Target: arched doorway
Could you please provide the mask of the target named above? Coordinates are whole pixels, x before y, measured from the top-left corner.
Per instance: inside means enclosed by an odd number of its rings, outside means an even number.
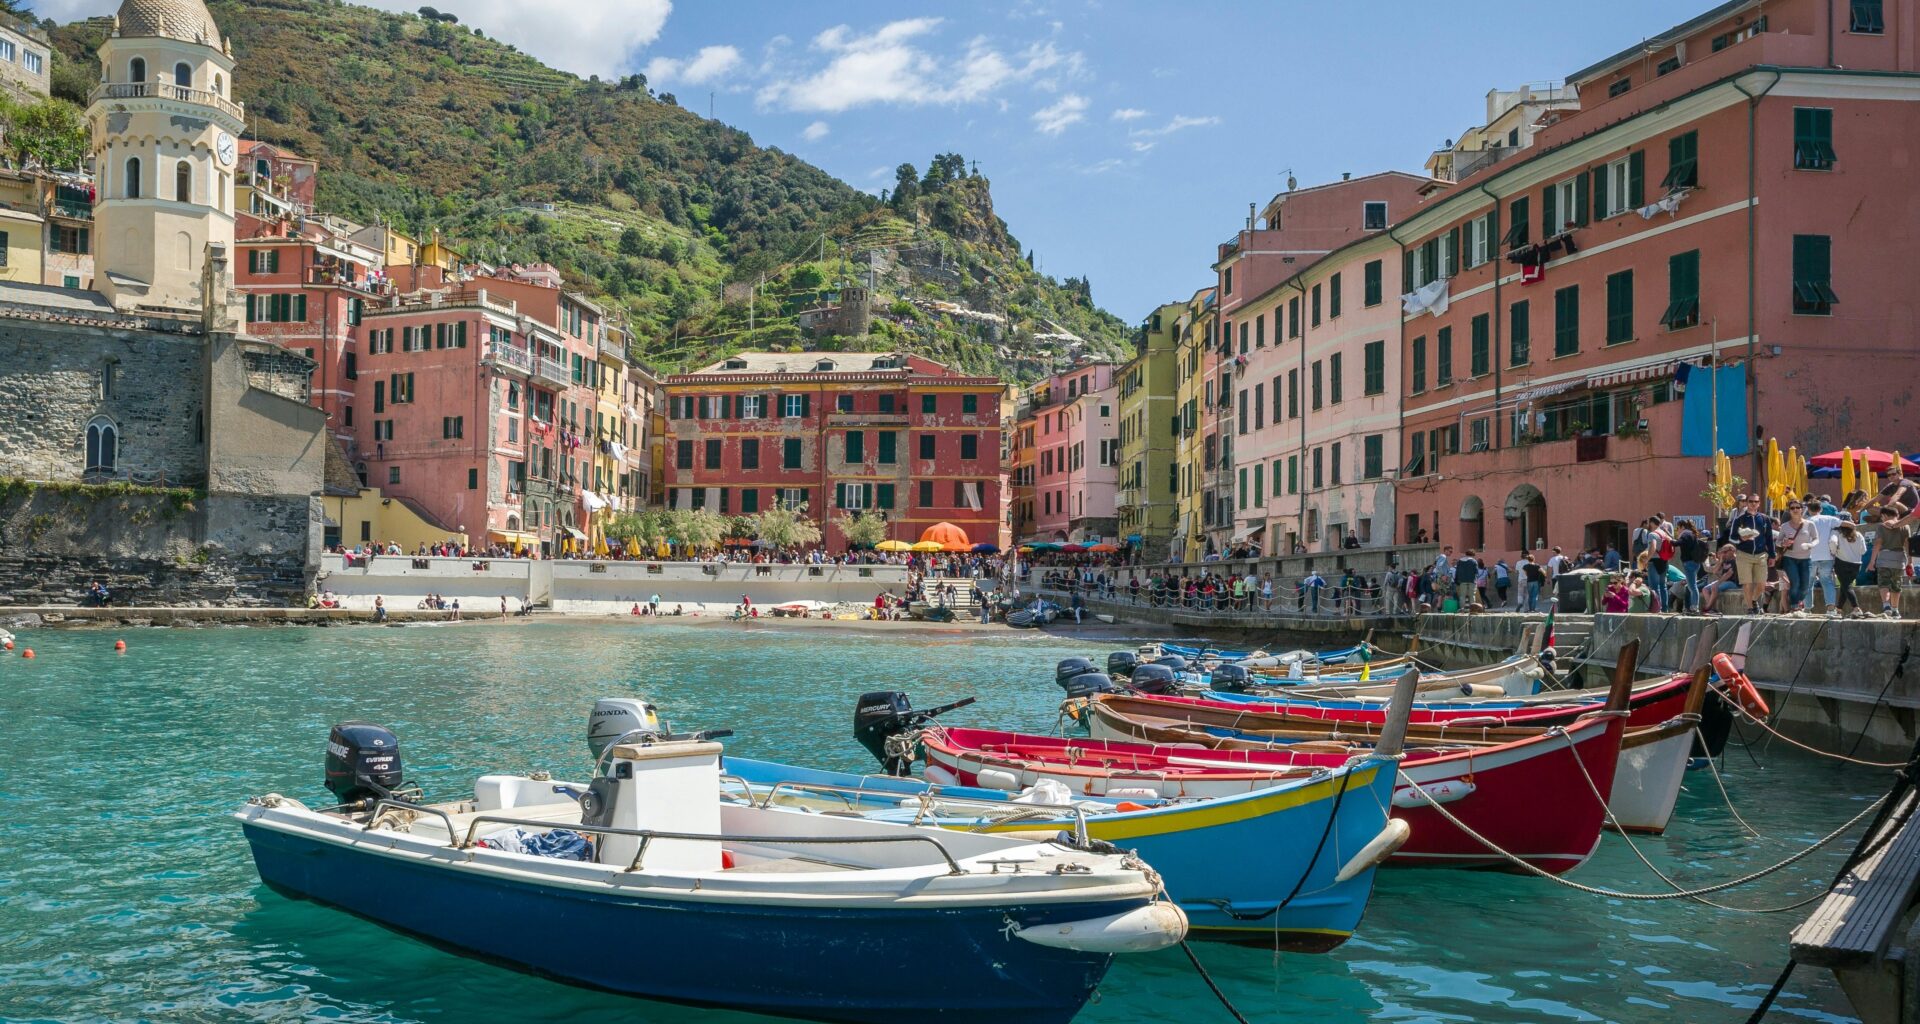
[[[1629,554],[1628,526],[1624,521],[1603,520],[1591,522],[1585,526],[1583,550],[1604,549],[1611,544],[1625,559]]]
[[[1533,484],[1521,484],[1510,493],[1503,505],[1503,515],[1508,525],[1506,547],[1517,550],[1530,550],[1547,542],[1547,509],[1545,497]]]
[[[1476,550],[1484,546],[1485,541],[1484,520],[1484,503],[1480,497],[1470,495],[1462,503],[1459,515],[1460,522],[1459,535],[1460,543],[1465,549]]]

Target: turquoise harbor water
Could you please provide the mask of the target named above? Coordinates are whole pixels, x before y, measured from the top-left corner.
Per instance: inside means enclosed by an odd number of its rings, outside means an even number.
[[[597,696],[645,694],[679,727],[734,727],[738,753],[864,771],[872,765],[848,734],[853,698],[864,689],[904,688],[922,705],[970,694],[982,699],[954,720],[1047,731],[1055,720],[1054,660],[1116,646],[1027,635],[875,636],[842,630],[543,623],[511,626],[27,633],[38,659],[0,662],[0,1020],[470,1022],[508,1020],[766,1021],[609,996],[474,962],[318,905],[285,899],[260,887],[229,809],[249,795],[275,790],[318,802],[325,731],[337,719],[370,718],[400,731],[409,773],[439,799],[466,792],[481,771],[543,768],[571,778],[585,774],[584,715]],[[1785,959],[1784,937],[1800,915],[1736,916],[1694,904],[1609,902],[1526,877],[1446,871],[1384,871],[1359,937],[1325,957],[1200,945],[1203,961],[1254,1021],[1741,1021]],[[1777,860],[1854,814],[1883,787],[1881,774],[1794,758],[1778,745],[1752,758],[1734,749],[1726,776],[1737,807],[1765,838],[1744,834],[1704,773],[1692,775],[1671,834],[1639,845],[1664,870],[1687,882],[1714,882]],[[1227,1019],[1181,955],[1121,959],[1080,1022],[1207,1022]],[[1820,890],[1844,854],[1836,847],[1724,902],[1754,906],[1788,903]],[[1832,982],[1803,970],[1770,1020],[1850,1020]],[[1641,892],[1659,887],[1616,836],[1575,878]]]

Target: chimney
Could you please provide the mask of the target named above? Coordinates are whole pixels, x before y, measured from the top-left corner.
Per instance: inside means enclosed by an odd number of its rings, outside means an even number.
[[[1351,180],[1351,172],[1342,172],[1342,182]]]

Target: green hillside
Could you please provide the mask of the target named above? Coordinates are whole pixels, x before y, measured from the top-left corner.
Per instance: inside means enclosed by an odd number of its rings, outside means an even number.
[[[745,347],[909,348],[972,370],[1031,379],[1081,341],[1095,354],[1122,354],[1129,327],[1091,304],[1086,281],[1036,275],[993,207],[987,183],[955,153],[940,156],[887,204],[788,154],[756,145],[744,131],[693,114],[634,75],[617,81],[580,80],[454,22],[320,0],[215,0],[211,5],[239,60],[236,96],[247,105],[250,135],[318,159],[323,169],[320,206],[363,223],[384,218],[423,238],[437,230],[470,256],[492,262],[547,260],[562,269],[571,284],[626,314],[634,327],[639,358],[668,371]],[[839,284],[871,282],[875,314],[869,334],[852,337],[806,337],[795,314],[836,301]],[[55,93],[84,102],[106,23],[95,19],[52,29],[57,47]]]

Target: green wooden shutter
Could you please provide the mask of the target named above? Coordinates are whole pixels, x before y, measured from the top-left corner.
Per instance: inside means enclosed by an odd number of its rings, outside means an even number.
[[[1592,170],[1592,181],[1593,219],[1596,221],[1604,219],[1611,213],[1618,212],[1610,210],[1608,204],[1608,167],[1603,163]]]
[[[1542,236],[1543,240],[1550,236],[1557,221],[1557,213],[1556,204],[1557,200],[1555,187],[1550,184],[1543,189],[1542,196]]]
[[[862,499],[861,503],[863,509],[870,509],[874,507],[872,499],[873,497],[873,484],[861,484],[861,491]]]
[[[249,293],[246,297],[246,318],[248,322],[254,322],[258,319],[256,311],[256,296]]]
[[[1459,271],[1462,235],[1460,227],[1456,225],[1448,234],[1448,250],[1445,256],[1445,262],[1444,275],[1448,277],[1456,276]]]
[[[1431,282],[1442,275],[1440,245],[1440,238],[1437,236],[1428,240],[1423,247],[1423,285]]]
[[[835,491],[834,504],[836,508],[846,508],[845,492],[846,484],[842,483],[835,484]]]
[[[1403,252],[1403,279],[1402,294],[1410,293],[1415,289],[1414,278],[1414,254],[1412,250]]]
[[[811,394],[803,394],[801,412],[802,418],[810,417],[811,413]]]
[[[1571,212],[1573,224],[1584,226],[1589,222],[1589,206],[1591,201],[1589,195],[1589,180],[1587,175],[1580,175],[1575,178],[1575,190],[1574,207]]]
[[[1644,185],[1645,159],[1644,150],[1635,150],[1629,155],[1628,168],[1628,202],[1631,207],[1637,209],[1645,204],[1645,189]]]

